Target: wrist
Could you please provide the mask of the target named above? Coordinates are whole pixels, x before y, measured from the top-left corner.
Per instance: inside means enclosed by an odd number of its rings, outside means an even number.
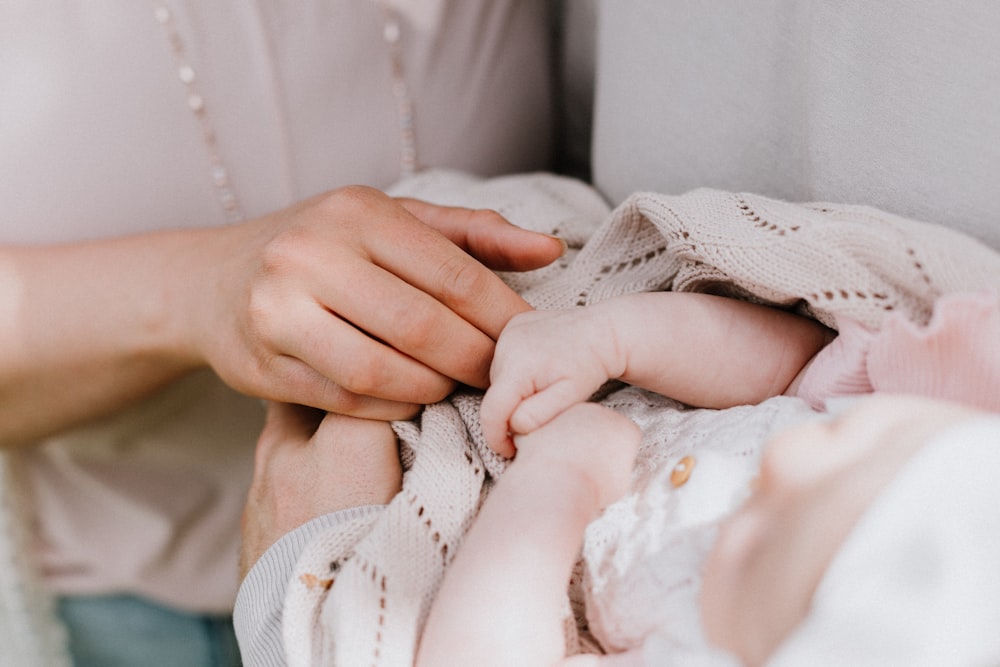
[[[576,460],[572,454],[559,452],[559,448],[541,442],[525,448],[522,443],[518,447],[517,458],[504,475],[505,484],[521,490],[516,495],[524,504],[525,512],[537,512],[555,504],[561,507],[572,507],[585,523],[595,516],[602,507],[602,483],[583,462]]]
[[[587,315],[587,321],[581,329],[588,332],[592,349],[606,373],[606,379],[624,379],[628,372],[630,337],[633,327],[642,325],[632,320],[629,305],[631,301],[625,296],[604,301],[583,309]]]
[[[164,312],[157,347],[179,363],[193,368],[212,365],[213,347],[228,345],[230,325],[222,319],[235,307],[239,295],[233,293],[234,285],[247,273],[242,264],[248,242],[244,233],[245,226],[251,222],[238,225],[167,233],[165,257],[161,271],[163,291],[162,305]]]

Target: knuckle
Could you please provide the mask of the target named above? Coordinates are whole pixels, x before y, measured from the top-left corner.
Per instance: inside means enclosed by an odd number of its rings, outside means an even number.
[[[251,357],[246,365],[248,376],[254,385],[261,388],[261,397],[276,400],[287,399],[288,388],[294,385],[296,379],[295,372],[295,366],[286,358],[280,355],[268,353],[263,345],[251,350]]]
[[[362,400],[362,397],[375,395],[382,384],[382,364],[376,356],[370,355],[355,355],[343,369],[338,381],[339,389],[343,389],[342,394],[350,395],[350,403],[352,407],[357,408]],[[347,395],[342,399],[347,401]]]
[[[269,290],[258,288],[252,289],[247,298],[243,328],[243,338],[251,353],[258,357],[264,356],[262,351],[268,347],[268,342],[276,338],[275,300]]]
[[[362,185],[348,185],[337,189],[332,193],[332,197],[340,198],[348,202],[365,203],[372,201],[374,199],[382,199],[384,196],[380,191],[373,187]]]
[[[496,211],[492,209],[470,209],[468,222],[475,226],[489,226],[499,224],[508,224],[506,218]]]
[[[436,344],[441,328],[435,316],[434,309],[424,304],[411,302],[400,307],[392,314],[391,319],[393,331],[397,332],[403,346],[409,351],[414,351],[428,349]]]
[[[331,380],[326,379],[322,387],[320,394],[320,399],[322,403],[329,411],[341,414],[350,415],[357,414],[362,408],[364,401],[361,396],[350,391]]]
[[[302,226],[297,225],[288,227],[277,234],[266,243],[262,249],[260,258],[261,274],[266,277],[273,277],[287,274],[292,271],[303,248],[309,248],[309,230]]]
[[[419,402],[425,404],[435,403],[445,399],[452,391],[455,385],[451,382],[442,382],[438,383],[430,383],[424,391]]]
[[[336,218],[349,217],[357,212],[366,210],[385,200],[385,196],[375,188],[361,185],[348,185],[327,193],[319,200],[318,207],[321,212]]]
[[[259,323],[267,320],[273,304],[270,290],[256,282],[251,288],[247,296],[245,305],[246,317],[250,327],[256,327]]]
[[[484,267],[464,256],[459,255],[446,259],[439,268],[437,279],[437,283],[440,287],[441,298],[447,303],[453,305],[465,305],[477,301],[482,298],[491,285],[493,275]]]
[[[538,429],[545,421],[539,413],[537,408],[531,403],[520,403],[516,408],[509,418],[509,423],[511,430],[517,433],[531,433]]]

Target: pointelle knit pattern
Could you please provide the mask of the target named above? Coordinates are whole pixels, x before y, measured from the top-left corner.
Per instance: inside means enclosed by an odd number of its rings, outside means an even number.
[[[834,327],[842,317],[877,332],[890,314],[925,326],[939,296],[976,290],[1000,299],[1000,255],[977,241],[946,228],[904,219],[865,207],[784,202],[747,194],[698,189],[680,197],[638,192],[611,212],[592,189],[571,179],[539,174],[483,180],[451,172],[428,172],[398,186],[395,193],[455,205],[494,208],[520,226],[566,237],[570,251],[551,268],[504,276],[535,308],[574,308],[632,292],[669,289],[715,293],[790,309]],[[567,651],[625,650],[643,646],[655,664],[732,664],[730,657],[705,647],[696,618],[686,613],[701,584],[697,568],[712,540],[714,524],[742,501],[756,469],[762,445],[773,431],[815,414],[803,399],[781,396],[761,404],[718,411],[690,409],[662,396],[610,382],[594,398],[634,419],[644,431],[631,492],[589,527],[577,572],[567,587]],[[507,463],[487,449],[478,427],[478,393],[464,391],[425,409],[419,420],[394,424],[404,455],[403,489],[385,509],[366,522],[319,535],[304,551],[289,586],[284,617],[286,651],[290,665],[411,665],[430,603],[477,510]],[[669,472],[681,456],[694,453],[700,458],[691,483],[676,489],[669,484]]]

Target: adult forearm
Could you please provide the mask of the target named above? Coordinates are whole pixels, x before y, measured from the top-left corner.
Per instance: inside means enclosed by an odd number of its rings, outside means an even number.
[[[458,382],[484,386],[495,338],[509,319],[530,307],[477,258],[500,269],[533,269],[557,257],[562,246],[556,239],[518,229],[494,213],[407,202],[414,211],[370,188],[348,187],[240,224],[42,248],[0,247],[0,421],[0,443],[28,440],[115,410],[196,367],[209,366],[235,390],[271,400],[312,406],[331,412],[383,420],[409,418],[424,404],[442,400]]]
[[[145,396],[202,364],[185,334],[187,302],[199,279],[199,263],[214,246],[207,232],[171,232],[96,242],[42,247],[7,247],[0,249],[0,350],[0,444],[6,446],[30,441],[113,412]]]

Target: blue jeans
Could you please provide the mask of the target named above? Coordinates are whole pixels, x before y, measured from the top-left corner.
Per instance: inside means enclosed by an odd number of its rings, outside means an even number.
[[[58,598],[57,611],[69,630],[70,650],[76,667],[239,667],[241,662],[230,616],[192,614],[167,608],[141,598],[125,595],[77,596]]]

